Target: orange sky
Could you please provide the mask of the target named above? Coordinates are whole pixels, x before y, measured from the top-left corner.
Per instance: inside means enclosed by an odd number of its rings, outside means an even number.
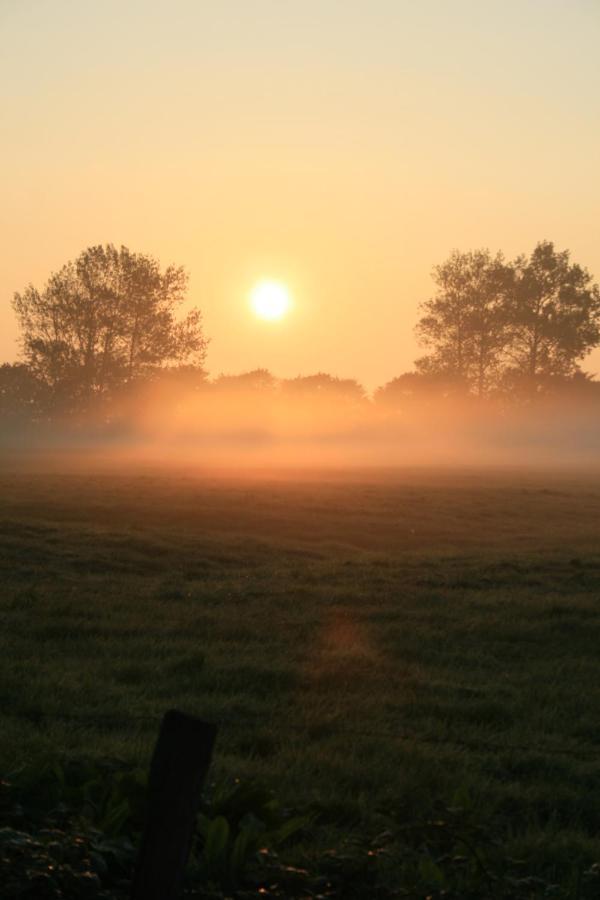
[[[48,274],[89,244],[111,242],[156,255],[163,262],[185,263],[191,275],[190,303],[201,306],[211,343],[207,366],[213,374],[265,366],[283,377],[320,370],[358,378],[371,389],[409,368],[418,351],[412,333],[418,302],[431,293],[430,269],[454,248],[490,247],[513,255],[549,238],[600,277],[600,242],[598,238],[600,131],[600,7],[595,0],[453,0],[370,0],[176,0],[104,0],[103,4],[65,0],[0,0],[0,240],[0,360],[16,358],[16,327],[9,300],[30,281],[41,286]],[[246,294],[261,277],[287,281],[295,297],[294,311],[280,323],[259,322],[250,313]],[[600,351],[586,365],[600,373]]]

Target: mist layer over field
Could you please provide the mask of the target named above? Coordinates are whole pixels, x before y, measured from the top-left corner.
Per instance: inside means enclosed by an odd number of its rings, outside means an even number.
[[[76,465],[88,461],[113,465],[141,464],[252,469],[268,467],[321,468],[469,465],[594,465],[600,458],[600,404],[596,390],[560,392],[530,402],[509,404],[449,394],[406,394],[392,398],[331,390],[291,391],[278,385],[244,388],[205,383],[191,386],[167,382],[145,385],[87,413],[28,424],[8,421],[2,432],[0,447],[6,458]]]

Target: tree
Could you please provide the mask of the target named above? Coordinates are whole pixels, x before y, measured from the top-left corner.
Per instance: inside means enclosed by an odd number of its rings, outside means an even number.
[[[0,366],[0,416],[3,423],[9,422],[16,423],[34,419],[39,412],[44,400],[44,387],[25,364],[11,364],[5,363]]]
[[[216,389],[226,391],[242,393],[254,393],[273,394],[277,387],[278,383],[277,378],[266,369],[261,368],[235,375],[221,374],[214,380],[213,385]]]
[[[187,276],[183,268],[170,266],[163,271],[153,257],[108,245],[90,247],[51,276],[42,292],[30,285],[22,294],[15,294],[13,305],[21,327],[23,356],[34,375],[47,385],[55,397],[62,395],[70,402],[85,401],[131,382],[148,376],[165,365],[187,363],[201,365],[205,356],[207,342],[203,335],[200,311],[195,308],[179,321],[175,313],[185,298]]]
[[[354,404],[364,402],[366,395],[364,388],[355,379],[343,379],[326,373],[320,372],[313,375],[300,376],[282,381],[282,389],[287,396],[295,399],[312,401],[319,399],[345,404]]]
[[[525,383],[536,391],[546,379],[558,376],[573,376],[578,370],[578,364],[592,348],[600,344],[600,293],[589,272],[579,265],[571,264],[568,251],[557,252],[552,242],[545,241],[537,244],[530,257],[519,257],[515,263],[515,282],[508,306],[511,331],[509,354],[511,365],[508,375],[512,383]]]
[[[377,388],[372,399],[376,406],[382,409],[393,411],[411,410],[416,408],[421,410],[444,402],[458,394],[464,393],[464,385],[444,374],[428,374],[420,372],[406,372]]]
[[[461,253],[455,250],[446,262],[434,268],[433,277],[438,289],[435,296],[421,305],[422,316],[416,329],[420,342],[431,351],[416,362],[417,371],[423,374],[446,376],[480,396],[486,395],[497,383],[503,357],[510,335],[506,304],[514,279],[514,271],[499,252],[494,258],[487,249]]]

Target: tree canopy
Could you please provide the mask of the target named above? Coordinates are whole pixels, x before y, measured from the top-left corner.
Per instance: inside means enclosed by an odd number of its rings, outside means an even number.
[[[455,250],[448,260],[434,269],[433,277],[438,289],[436,296],[422,305],[423,315],[417,326],[417,334],[430,353],[416,362],[417,370],[426,374],[442,374],[464,383],[482,397],[497,379],[503,353],[509,340],[509,324],[507,314],[507,302],[514,280],[514,273],[500,252],[493,258],[487,249],[461,253]]]
[[[600,342],[600,293],[590,274],[580,266],[570,263],[568,251],[557,252],[551,242],[540,242],[529,257],[523,256],[507,263],[501,253],[493,256],[486,250],[463,252],[454,251],[447,261],[435,267],[433,277],[438,289],[434,297],[421,305],[422,315],[416,327],[418,338],[429,352],[415,363],[419,373],[443,375],[462,382],[465,389],[481,397],[495,390],[524,386],[535,391],[547,379],[554,376],[573,376],[578,370],[578,364],[590,350]]]
[[[169,266],[162,271],[157,260],[150,256],[108,244],[90,247],[51,276],[41,291],[30,285],[21,293],[15,294],[13,304],[21,327],[23,357],[33,374],[54,393],[70,401],[84,401],[139,378],[169,364],[203,364],[207,343],[203,334],[200,310],[194,308],[179,320],[175,314],[185,299],[187,276],[182,267]]]
[[[521,257],[514,262],[514,288],[508,296],[507,312],[511,327],[511,339],[508,351],[509,363],[512,373],[535,384],[541,380],[554,376],[571,376],[576,373],[579,363],[591,349],[600,343],[600,293],[589,272],[580,266],[570,263],[569,251],[557,252],[551,242],[542,242],[537,245],[529,258]]]
[[[335,401],[341,403],[361,403],[366,397],[364,388],[355,379],[341,378],[322,372],[312,375],[300,376],[290,379],[285,379],[282,383],[282,389],[288,397],[298,399],[305,399],[313,401],[318,398],[329,401]]]
[[[0,415],[4,421],[19,422],[34,418],[43,405],[45,399],[43,386],[34,376],[28,366],[19,363],[13,364],[0,364]]]

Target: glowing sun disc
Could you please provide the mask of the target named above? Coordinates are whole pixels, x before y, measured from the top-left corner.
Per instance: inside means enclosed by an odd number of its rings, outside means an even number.
[[[282,318],[287,312],[291,304],[291,297],[288,289],[284,284],[273,281],[260,281],[252,290],[250,296],[250,300],[253,310],[258,317],[267,320],[277,320]]]

